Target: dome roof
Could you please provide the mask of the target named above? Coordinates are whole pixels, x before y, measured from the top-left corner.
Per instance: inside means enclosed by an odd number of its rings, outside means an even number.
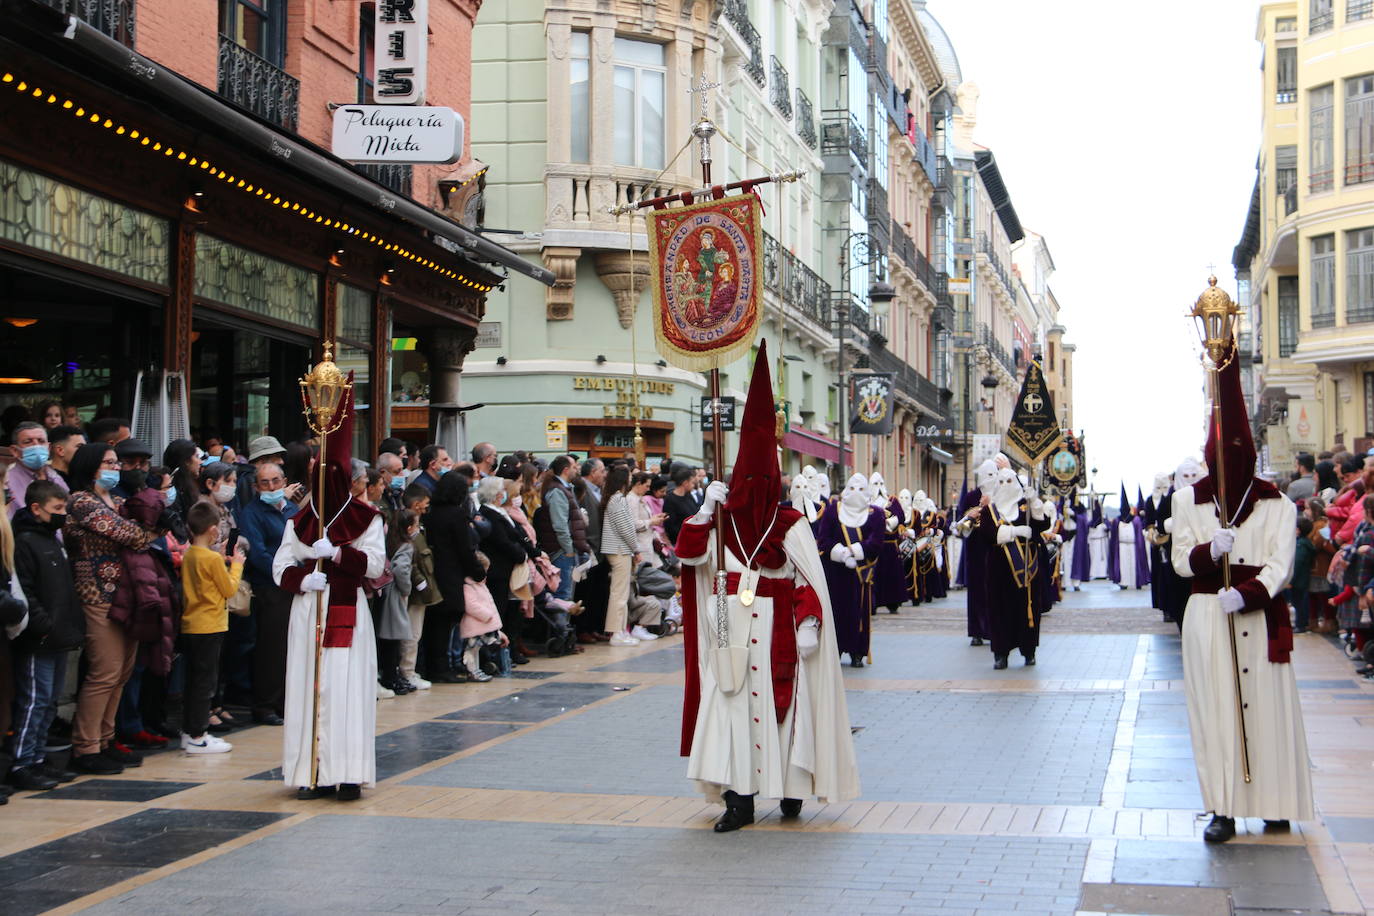
[[[929,40],[946,83],[946,90],[952,95],[962,82],[961,68],[953,45],[944,29],[926,7],[924,0],[919,0],[915,3],[918,20]]]

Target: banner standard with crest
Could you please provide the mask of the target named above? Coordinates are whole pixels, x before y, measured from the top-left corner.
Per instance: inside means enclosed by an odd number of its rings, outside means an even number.
[[[755,193],[747,193],[654,212],[649,217],[649,242],[655,310],[655,337],[658,351],[671,364],[694,372],[719,368],[746,354],[756,338],[760,311],[762,276],[759,255],[762,250],[761,206]]]
[[[851,374],[850,381],[851,419],[850,432],[854,434],[887,435],[892,433],[894,409],[892,374],[888,373]]]
[[[1032,360],[1028,366],[1023,384],[1006,433],[1006,440],[1009,446],[1020,455],[1027,464],[1033,467],[1062,440],[1062,434],[1053,404],[1052,396],[1045,383],[1041,368],[1037,361]]]

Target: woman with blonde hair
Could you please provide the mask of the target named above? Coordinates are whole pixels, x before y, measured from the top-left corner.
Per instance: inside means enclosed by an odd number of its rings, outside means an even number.
[[[0,512],[0,628],[18,627],[25,623],[27,616],[27,607],[14,570],[14,540],[9,518],[9,511]],[[10,639],[0,637],[0,735],[7,734],[10,729],[14,682],[11,668]],[[11,790],[7,786],[0,790],[0,805],[6,804]],[[0,486],[4,485],[8,469],[0,464]],[[6,498],[23,502],[23,494],[11,495],[6,489]]]

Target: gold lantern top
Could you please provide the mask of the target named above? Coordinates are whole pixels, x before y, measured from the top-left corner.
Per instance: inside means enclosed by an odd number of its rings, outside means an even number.
[[[326,341],[323,345],[323,359],[318,363],[299,381],[306,420],[312,431],[318,435],[325,435],[336,431],[344,419],[340,408],[345,394],[353,385],[333,361],[333,341]]]
[[[1213,276],[1208,279],[1208,286],[1197,299],[1190,315],[1197,320],[1200,339],[1209,359],[1219,369],[1224,367],[1230,342],[1235,331],[1235,318],[1240,314],[1240,308],[1223,289],[1217,286],[1217,278]]]

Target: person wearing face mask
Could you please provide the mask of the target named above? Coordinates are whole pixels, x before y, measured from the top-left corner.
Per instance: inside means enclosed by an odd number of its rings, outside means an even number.
[[[514,522],[508,511],[507,480],[489,476],[478,482],[477,493],[481,516],[490,523],[480,542],[480,549],[490,561],[485,582],[501,620],[501,628],[510,640],[511,659],[514,664],[524,664],[528,662],[527,649],[522,643],[524,616],[518,600],[512,600],[510,586],[512,569],[538,556],[538,550],[529,540],[524,529]]]
[[[298,506],[287,497],[289,487],[280,465],[270,462],[258,466],[255,484],[255,497],[238,511],[239,539],[245,548],[244,578],[250,583],[252,593],[250,618],[255,625],[251,712],[254,723],[272,726],[282,726],[284,712],[288,633],[292,596],[277,585],[273,577],[272,564],[281,543],[286,525],[297,514]]]
[[[13,445],[9,450],[15,463],[9,469],[8,480],[14,498],[7,507],[7,514],[12,519],[22,506],[22,497],[31,483],[38,480],[52,480],[65,488],[65,482],[51,469],[48,431],[42,424],[25,420],[15,427],[11,439]]]
[[[120,463],[120,482],[113,491],[116,496],[126,499],[145,488],[152,454],[152,450],[138,439],[131,438],[122,441],[114,447]]]
[[[870,652],[872,615],[874,606],[874,568],[886,535],[885,511],[870,504],[867,478],[856,473],[848,481],[832,511],[825,512],[819,520],[815,536],[826,579],[829,601],[833,611],[838,651],[849,655],[851,667],[861,668]]]
[[[216,691],[209,723],[212,732],[219,734],[230,730],[239,722],[235,716],[224,709],[224,700],[248,706],[252,698],[251,673],[254,635],[251,617],[231,614],[227,633],[221,644],[222,653],[219,668],[219,677],[224,689]],[[210,502],[218,512],[219,520],[211,549],[226,556],[237,536],[237,471],[235,466],[222,460],[216,460],[202,466],[200,477],[201,501]]]
[[[70,487],[66,480],[70,462],[77,449],[87,442],[82,427],[63,425],[48,432],[50,454],[49,461],[50,472],[49,479],[61,486],[64,491],[69,491]]]
[[[381,452],[376,463],[376,470],[380,473],[383,485],[379,498],[374,504],[382,513],[384,518],[388,521],[403,509],[402,495],[406,486],[406,480],[402,460],[398,455],[390,452]]]
[[[1035,665],[1043,606],[1035,597],[1039,568],[1041,533],[1049,529],[1052,520],[1036,490],[1020,480],[1012,470],[1005,468],[998,471],[988,504],[980,515],[974,537],[981,541],[987,555],[990,644],[994,659],[994,670],[1006,669],[1011,649],[1020,650],[1027,666]]]
[[[47,790],[77,775],[45,759],[44,746],[49,727],[55,715],[69,652],[81,646],[84,636],[84,615],[75,590],[66,553],[57,536],[66,520],[67,491],[52,481],[36,481],[28,486],[22,500],[24,507],[14,517],[14,569],[28,604],[29,624],[12,642],[15,683],[12,748],[13,766],[7,780],[18,789]]]
[[[88,671],[78,694],[73,729],[72,770],[99,775],[118,774],[127,766],[140,766],[143,758],[115,740],[115,715],[123,689],[133,669],[137,642],[130,633],[109,618],[113,598],[125,571],[119,557],[124,550],[147,551],[159,535],[118,513],[124,501],[110,492],[119,484],[119,462],[113,447],[101,442],[84,445],[72,460],[70,478],[73,488],[68,504],[68,520],[63,530],[77,591],[85,617],[85,653]]]
[[[233,467],[222,462],[215,462],[202,467],[200,478],[200,498],[211,502],[220,511],[220,521],[218,534],[213,549],[223,552],[231,533],[236,526],[234,516],[237,493],[237,475]]]

